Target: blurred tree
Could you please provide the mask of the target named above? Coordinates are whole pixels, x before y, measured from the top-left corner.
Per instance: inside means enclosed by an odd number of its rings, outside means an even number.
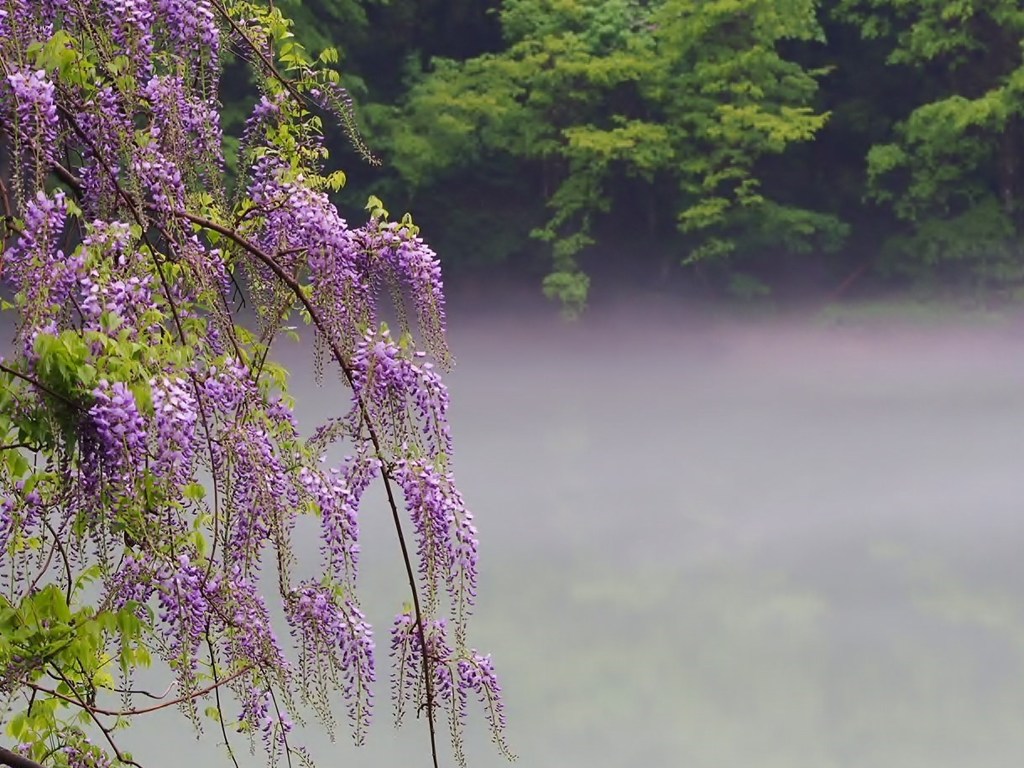
[[[912,70],[920,85],[918,101],[907,108],[886,139],[871,148],[867,158],[869,196],[890,206],[903,225],[889,240],[888,250],[898,268],[919,275],[957,277],[978,284],[1024,280],[1024,263],[1021,236],[1024,232],[1024,48],[1024,9],[1017,0],[947,2],[938,0],[841,0],[836,16],[857,23],[863,37],[888,44],[890,66]]]
[[[766,0],[663,0],[649,4],[626,0],[508,0],[500,13],[507,48],[466,61],[434,60],[432,70],[414,85],[400,105],[377,113],[395,168],[406,183],[425,187],[451,177],[452,171],[512,159],[528,175],[551,213],[532,233],[553,246],[554,269],[544,282],[547,293],[578,309],[586,299],[588,282],[575,257],[594,241],[595,219],[626,204],[617,195],[637,180],[656,193],[647,197],[646,225],[653,230],[659,218],[673,219],[684,236],[679,246],[688,261],[723,257],[735,251],[744,238],[792,249],[840,242],[846,230],[836,217],[774,202],[763,194],[757,161],[817,135],[828,118],[811,107],[820,71],[809,70],[778,53],[783,40],[821,40],[813,0],[798,0],[784,5]]]

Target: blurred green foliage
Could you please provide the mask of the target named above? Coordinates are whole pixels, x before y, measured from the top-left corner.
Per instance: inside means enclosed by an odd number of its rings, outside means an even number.
[[[414,209],[450,267],[486,271],[505,263],[521,274],[543,276],[545,292],[578,310],[587,299],[590,278],[606,272],[647,283],[689,270],[720,292],[758,298],[801,273],[830,288],[860,268],[886,283],[1015,290],[1024,280],[1024,53],[1024,10],[1016,0],[589,0],[314,0],[283,0],[312,49],[337,44],[368,140],[386,164],[351,174],[352,185]]]

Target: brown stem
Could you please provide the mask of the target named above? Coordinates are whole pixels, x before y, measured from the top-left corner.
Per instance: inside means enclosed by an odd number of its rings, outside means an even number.
[[[91,708],[87,701],[83,700],[70,680],[63,674],[59,668],[54,668],[57,674],[77,697],[72,699],[55,694],[60,698],[82,707],[89,715],[94,723],[98,727],[113,751],[116,758],[119,762],[134,766],[138,768],[144,768],[140,764],[128,758],[118,747],[112,736],[112,728],[105,725],[99,718],[98,713]],[[27,683],[31,687],[35,687],[32,683]]]
[[[83,192],[83,182],[64,166],[54,160],[50,164],[52,169],[57,177],[71,188],[76,197],[80,198]]]
[[[172,681],[170,685],[166,688],[164,692],[159,694],[140,689],[127,689],[103,686],[104,690],[108,690],[117,693],[128,695],[138,695],[157,700],[164,700],[174,687],[177,681]]]
[[[0,747],[0,765],[10,766],[8,768],[46,768],[45,766],[6,748]]]
[[[3,178],[0,176],[0,210],[2,210],[2,215],[5,220],[13,219],[13,213],[10,201],[9,191]]]
[[[26,590],[26,594],[30,595],[34,593],[36,588],[45,575],[48,570],[59,543],[55,541],[51,547],[45,561],[37,574]]]
[[[112,710],[96,706],[85,701],[78,697],[72,697],[66,696],[56,691],[26,680],[22,683],[34,690],[61,700],[67,703],[77,706],[92,716],[129,717],[137,716],[154,712],[189,701],[201,698],[222,686],[246,674],[252,670],[252,666],[247,666],[218,681],[206,687],[177,698],[146,707],[136,708],[125,710]],[[69,681],[65,677],[65,681],[74,690]]]
[[[229,739],[224,721],[223,713],[223,709],[220,696],[220,689],[221,683],[218,678],[217,663],[215,651],[213,643],[210,637],[210,626],[208,621],[205,637],[210,656],[211,672],[215,686],[213,690],[218,715],[217,718],[228,755],[235,768],[240,768]]]
[[[65,569],[65,575],[67,579],[67,585],[65,593],[66,602],[70,606],[72,599],[73,578],[70,560],[67,552],[62,543],[58,533],[47,520],[44,519],[44,525],[53,537],[55,549],[60,553]]]

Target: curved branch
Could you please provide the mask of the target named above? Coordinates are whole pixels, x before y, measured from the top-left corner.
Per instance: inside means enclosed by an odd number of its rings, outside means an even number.
[[[146,707],[136,708],[125,710],[112,710],[96,706],[75,697],[70,697],[53,690],[27,680],[23,681],[25,685],[34,690],[78,707],[93,716],[130,717],[154,712],[189,701],[201,698],[252,670],[253,666],[246,666],[206,687],[177,698]]]

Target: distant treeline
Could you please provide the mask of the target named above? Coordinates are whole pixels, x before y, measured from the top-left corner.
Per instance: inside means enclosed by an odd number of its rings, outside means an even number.
[[[573,305],[585,300],[590,275],[641,285],[689,278],[714,293],[755,297],[803,283],[833,291],[866,274],[887,285],[1011,294],[1024,284],[1024,10],[1020,0],[404,0],[279,0],[278,6],[297,20],[296,34],[311,48],[338,47],[365,138],[384,165],[370,168],[349,154],[349,202],[376,193],[395,211],[411,210],[452,271],[537,276],[548,294]]]

